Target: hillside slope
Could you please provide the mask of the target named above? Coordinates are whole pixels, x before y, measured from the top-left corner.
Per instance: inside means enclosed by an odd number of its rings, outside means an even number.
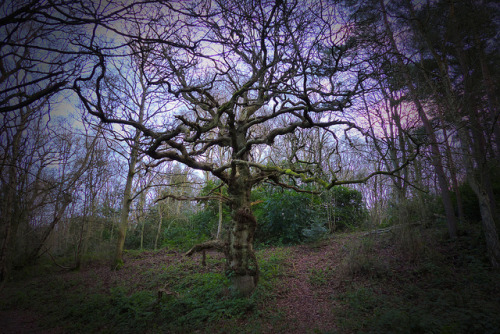
[[[143,252],[128,252],[125,266],[119,271],[111,271],[105,262],[92,262],[79,272],[60,271],[50,267],[36,273],[18,273],[18,278],[10,283],[2,293],[0,305],[0,333],[72,333],[76,332],[125,333],[203,332],[224,333],[330,333],[375,332],[498,333],[500,326],[500,273],[491,270],[485,259],[482,239],[476,230],[467,231],[455,242],[445,241],[441,230],[401,228],[378,234],[356,233],[339,235],[315,244],[262,249],[258,254],[261,270],[261,281],[255,294],[249,299],[233,298],[228,288],[227,278],[223,275],[224,261],[221,254],[207,252],[206,265],[202,265],[201,253],[190,259],[175,251]]]

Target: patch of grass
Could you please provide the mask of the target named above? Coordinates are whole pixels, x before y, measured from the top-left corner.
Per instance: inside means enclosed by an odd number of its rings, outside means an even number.
[[[131,259],[140,258],[148,254],[156,252],[154,251],[143,249],[125,249],[123,252],[127,257]]]
[[[199,256],[192,258],[182,258],[177,254],[158,253],[156,259],[151,252],[128,253],[127,265],[118,273],[101,270],[50,274],[9,283],[9,289],[0,296],[0,309],[28,309],[39,314],[46,328],[59,327],[70,333],[177,333],[196,332],[219,333],[268,333],[271,327],[276,332],[289,332],[296,329],[298,319],[288,318],[285,311],[276,309],[275,298],[290,289],[287,285],[291,270],[290,257],[295,256],[297,249],[289,247],[259,249],[256,255],[260,266],[260,282],[255,292],[250,298],[236,298],[230,293],[230,281],[223,273],[225,259],[207,254],[205,267],[201,265]],[[425,241],[423,248],[411,248],[410,253],[419,249],[423,252],[416,257],[405,255],[398,240],[388,233],[374,237],[345,236],[345,246],[338,252],[341,262],[334,262],[325,251],[325,261],[331,261],[334,266],[326,268],[324,261],[317,265],[312,264],[306,277],[314,292],[331,293],[332,311],[339,333],[496,333],[500,327],[500,301],[500,272],[492,270],[485,257],[484,243],[480,233],[464,233],[455,241],[438,239],[441,232],[419,229],[416,235],[400,241],[406,244],[414,239],[419,244]],[[318,246],[318,253],[325,250]],[[341,284],[333,287],[332,282]]]
[[[342,306],[335,310],[340,325],[344,330],[349,331],[368,333],[494,333],[500,324],[497,316],[498,312],[487,303],[480,306],[465,300],[459,293],[448,290],[436,289],[424,290],[409,286],[400,295],[392,294],[386,295],[369,288],[364,287],[356,290],[350,290],[338,298]]]
[[[168,286],[172,286],[184,277],[189,275],[196,271],[198,267],[194,260],[190,258],[186,258],[185,261],[172,263],[159,267],[153,267],[146,270],[140,274],[144,277],[143,281],[146,282],[146,287],[151,289],[160,288]]]
[[[253,309],[255,305],[255,301],[250,298],[232,298],[227,291],[229,281],[223,274],[217,273],[210,273],[198,274],[194,273],[184,277],[172,288],[175,292],[175,297],[161,300],[158,306],[157,318],[161,320],[161,329],[175,332],[180,331],[193,330],[202,326],[206,323],[228,318],[239,317]]]
[[[388,266],[383,259],[379,258],[375,252],[376,244],[372,237],[366,237],[354,241],[345,247],[345,255],[339,267],[341,274],[348,276],[352,278],[359,276],[372,277],[381,277],[389,274]]]
[[[332,269],[328,268],[311,268],[309,271],[309,283],[314,286],[321,286],[327,284],[331,281],[333,272]]]
[[[256,256],[259,264],[260,278],[256,293],[259,294],[268,294],[280,284],[280,280],[286,273],[285,261],[292,255],[290,249],[286,247],[281,248],[266,249],[257,252]]]
[[[223,324],[229,333],[233,327],[235,333],[241,333],[242,329],[237,320],[244,316],[249,323],[246,327],[245,333],[259,332],[261,321],[260,317],[265,316],[261,311],[264,300],[270,296],[280,276],[284,274],[284,268],[283,263],[289,255],[288,249],[276,249],[272,251],[268,250],[256,253],[259,260],[261,274],[259,284],[254,294],[248,298],[239,298],[233,297],[229,290],[229,279],[220,272],[198,273],[194,271],[187,275],[180,270],[186,264],[180,264],[176,267],[169,267],[168,272],[177,276],[178,282],[171,287],[178,297],[170,299],[162,303],[160,316],[163,316],[163,323],[170,323],[167,327],[163,326],[162,330],[177,332],[202,328],[213,328],[213,332]],[[223,260],[207,258],[207,268],[211,261],[218,266]]]
[[[393,243],[397,246],[399,250],[405,259],[410,262],[417,262],[429,255],[433,252],[430,247],[428,247],[425,237],[422,233],[421,227],[404,224],[397,228],[393,229],[392,238]]]
[[[263,312],[265,301],[272,296],[272,292],[283,276],[286,269],[283,263],[290,255],[289,249],[266,249],[258,253],[261,275],[260,281],[255,293],[250,298],[236,298],[229,292],[229,280],[223,273],[223,264],[225,260],[207,255],[206,266],[201,266],[199,259],[185,258],[174,260],[165,265],[145,267],[137,274],[141,276],[140,284],[127,280],[116,280],[113,287],[104,289],[99,277],[93,272],[82,273],[88,281],[84,281],[76,276],[53,275],[31,281],[34,283],[23,282],[9,290],[11,292],[0,303],[0,309],[25,308],[43,314],[43,321],[40,325],[47,328],[61,327],[69,332],[80,333],[96,332],[103,333],[135,333],[149,331],[153,333],[182,333],[211,328],[215,329],[222,323],[229,325],[233,324],[236,332],[242,328],[237,323],[243,316],[252,323],[248,328],[259,332],[261,317],[272,317],[271,313]],[[128,252],[129,262],[146,256],[144,252]],[[128,275],[127,270],[133,270],[135,266],[131,265],[121,270],[119,275]],[[89,279],[93,285],[88,286]],[[157,292],[163,290],[161,295]]]

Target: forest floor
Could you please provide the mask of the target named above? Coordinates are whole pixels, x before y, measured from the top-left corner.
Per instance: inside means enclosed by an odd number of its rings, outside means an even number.
[[[251,298],[233,298],[223,271],[224,260],[219,253],[207,253],[205,266],[201,265],[201,254],[188,258],[173,250],[128,252],[124,268],[113,272],[106,263],[94,260],[79,271],[61,271],[50,265],[18,273],[0,294],[0,333],[277,333],[352,333],[356,332],[429,333],[500,333],[500,273],[490,268],[485,259],[482,237],[474,231],[467,231],[456,241],[447,241],[442,230],[418,228],[377,234],[362,232],[337,235],[327,240],[305,245],[265,248],[257,252],[262,272],[258,289]]]

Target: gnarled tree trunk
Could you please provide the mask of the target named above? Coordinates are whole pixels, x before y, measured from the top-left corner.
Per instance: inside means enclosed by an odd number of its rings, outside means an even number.
[[[228,234],[228,246],[226,250],[226,272],[231,280],[233,292],[238,295],[247,296],[251,294],[257,285],[259,274],[259,270],[253,246],[254,236],[257,224],[256,219],[251,210],[251,192],[252,186],[250,170],[248,165],[243,164],[233,167],[233,174],[228,183],[228,192],[230,199],[232,217],[231,228]]]
[[[225,253],[226,259],[226,275],[230,278],[232,291],[236,295],[243,296],[247,296],[251,295],[257,285],[259,277],[259,269],[253,246],[254,236],[257,224],[256,218],[251,210],[250,193],[251,195],[251,185],[245,185],[242,180],[232,181],[229,186],[229,193],[231,197],[231,203],[232,217],[231,228],[225,242],[218,239],[209,241],[196,245],[188,251],[185,255],[190,256],[197,252],[201,252],[211,248]]]
[[[259,276],[259,270],[255,254],[253,248],[253,240],[256,227],[256,219],[248,206],[237,210],[234,215],[233,227],[230,233],[227,255],[229,273],[234,291],[238,294],[246,296],[250,295],[253,291],[257,284]]]

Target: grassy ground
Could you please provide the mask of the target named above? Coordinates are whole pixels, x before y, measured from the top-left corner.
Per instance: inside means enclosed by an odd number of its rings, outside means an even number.
[[[311,245],[265,249],[257,252],[261,268],[261,277],[257,291],[249,299],[233,297],[223,270],[224,259],[217,253],[207,254],[206,266],[202,266],[200,257],[186,258],[174,251],[144,252],[131,252],[127,254],[125,266],[119,271],[111,271],[105,263],[93,262],[78,272],[67,272],[48,267],[21,273],[5,289],[0,297],[0,328],[11,332],[68,333],[343,333],[500,333],[500,273],[491,269],[486,261],[484,246],[480,233],[474,228],[463,229],[461,238],[452,242],[446,240],[444,231],[438,229],[400,228],[379,235],[345,234]]]

